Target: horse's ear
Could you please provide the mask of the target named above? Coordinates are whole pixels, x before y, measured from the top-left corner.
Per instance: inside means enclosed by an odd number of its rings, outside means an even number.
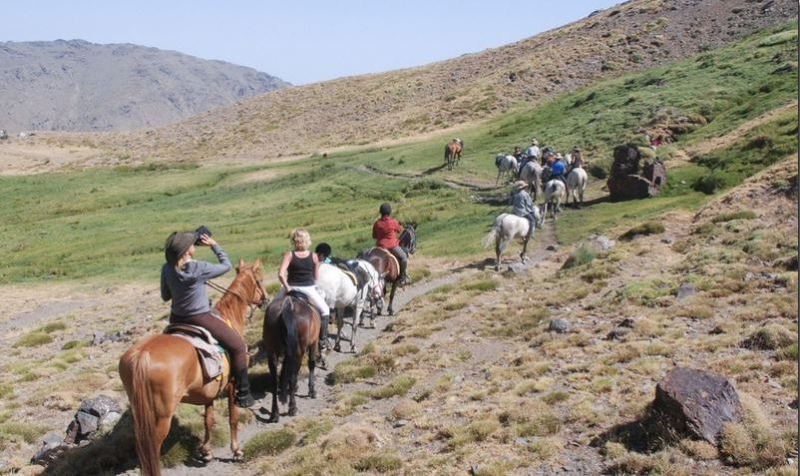
[[[245,261],[240,256],[240,259],[236,269],[237,273],[243,268],[245,267]]]
[[[257,258],[254,262],[253,266],[253,270],[256,271],[260,270],[261,266],[262,266],[262,262],[260,258]]]

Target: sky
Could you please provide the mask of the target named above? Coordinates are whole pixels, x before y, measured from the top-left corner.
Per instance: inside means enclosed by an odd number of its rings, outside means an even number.
[[[3,10],[0,41],[47,41],[80,39],[99,44],[127,43],[175,51],[204,59],[224,61],[258,70],[297,85],[307,84],[349,76],[381,72],[419,66],[509,44],[584,18],[594,11],[620,4],[622,0],[237,0],[30,0]]]

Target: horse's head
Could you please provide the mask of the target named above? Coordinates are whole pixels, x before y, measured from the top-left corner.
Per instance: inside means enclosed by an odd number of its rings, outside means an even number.
[[[236,268],[237,278],[241,277],[244,294],[243,298],[247,300],[248,305],[257,306],[255,307],[263,308],[267,301],[268,297],[264,288],[263,283],[262,263],[260,259],[256,259],[253,265],[249,266],[245,264],[244,260],[240,259],[239,263]]]
[[[402,248],[409,254],[414,254],[416,247],[416,239],[415,224],[411,222],[405,224],[404,229],[401,233],[399,239],[399,243]]]

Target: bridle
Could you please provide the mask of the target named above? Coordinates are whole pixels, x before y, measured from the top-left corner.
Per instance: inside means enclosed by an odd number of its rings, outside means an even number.
[[[249,321],[256,309],[263,309],[267,302],[267,295],[264,289],[261,279],[259,278],[253,272],[253,277],[257,288],[259,291],[260,297],[257,302],[252,302],[245,296],[243,296],[238,293],[225,288],[211,281],[206,281],[205,284],[224,295],[229,294],[234,296],[240,300],[246,303],[249,309],[249,313],[246,319]]]

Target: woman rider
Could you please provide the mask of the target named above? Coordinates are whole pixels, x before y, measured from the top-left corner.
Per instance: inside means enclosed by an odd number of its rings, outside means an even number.
[[[252,406],[255,402],[250,392],[248,377],[248,357],[246,344],[242,336],[230,327],[218,316],[213,313],[205,289],[205,283],[228,272],[231,268],[231,264],[226,254],[217,242],[206,233],[201,234],[198,238],[194,232],[174,232],[167,238],[165,245],[165,253],[166,263],[162,266],[161,279],[161,296],[164,301],[172,301],[169,322],[195,325],[207,329],[230,354],[232,373],[232,377],[236,384],[235,405],[245,408]],[[218,264],[194,260],[195,244],[209,246],[218,259]]]
[[[318,278],[319,262],[317,254],[310,251],[311,241],[310,235],[305,229],[299,228],[292,231],[290,238],[293,250],[285,253],[280,266],[278,277],[282,287],[276,295],[274,299],[280,299],[287,293],[293,290],[299,291],[306,295],[311,303],[319,312],[321,320],[319,342],[319,347],[322,352],[329,348],[328,337],[328,330],[330,311],[326,302],[316,286],[316,282]]]

